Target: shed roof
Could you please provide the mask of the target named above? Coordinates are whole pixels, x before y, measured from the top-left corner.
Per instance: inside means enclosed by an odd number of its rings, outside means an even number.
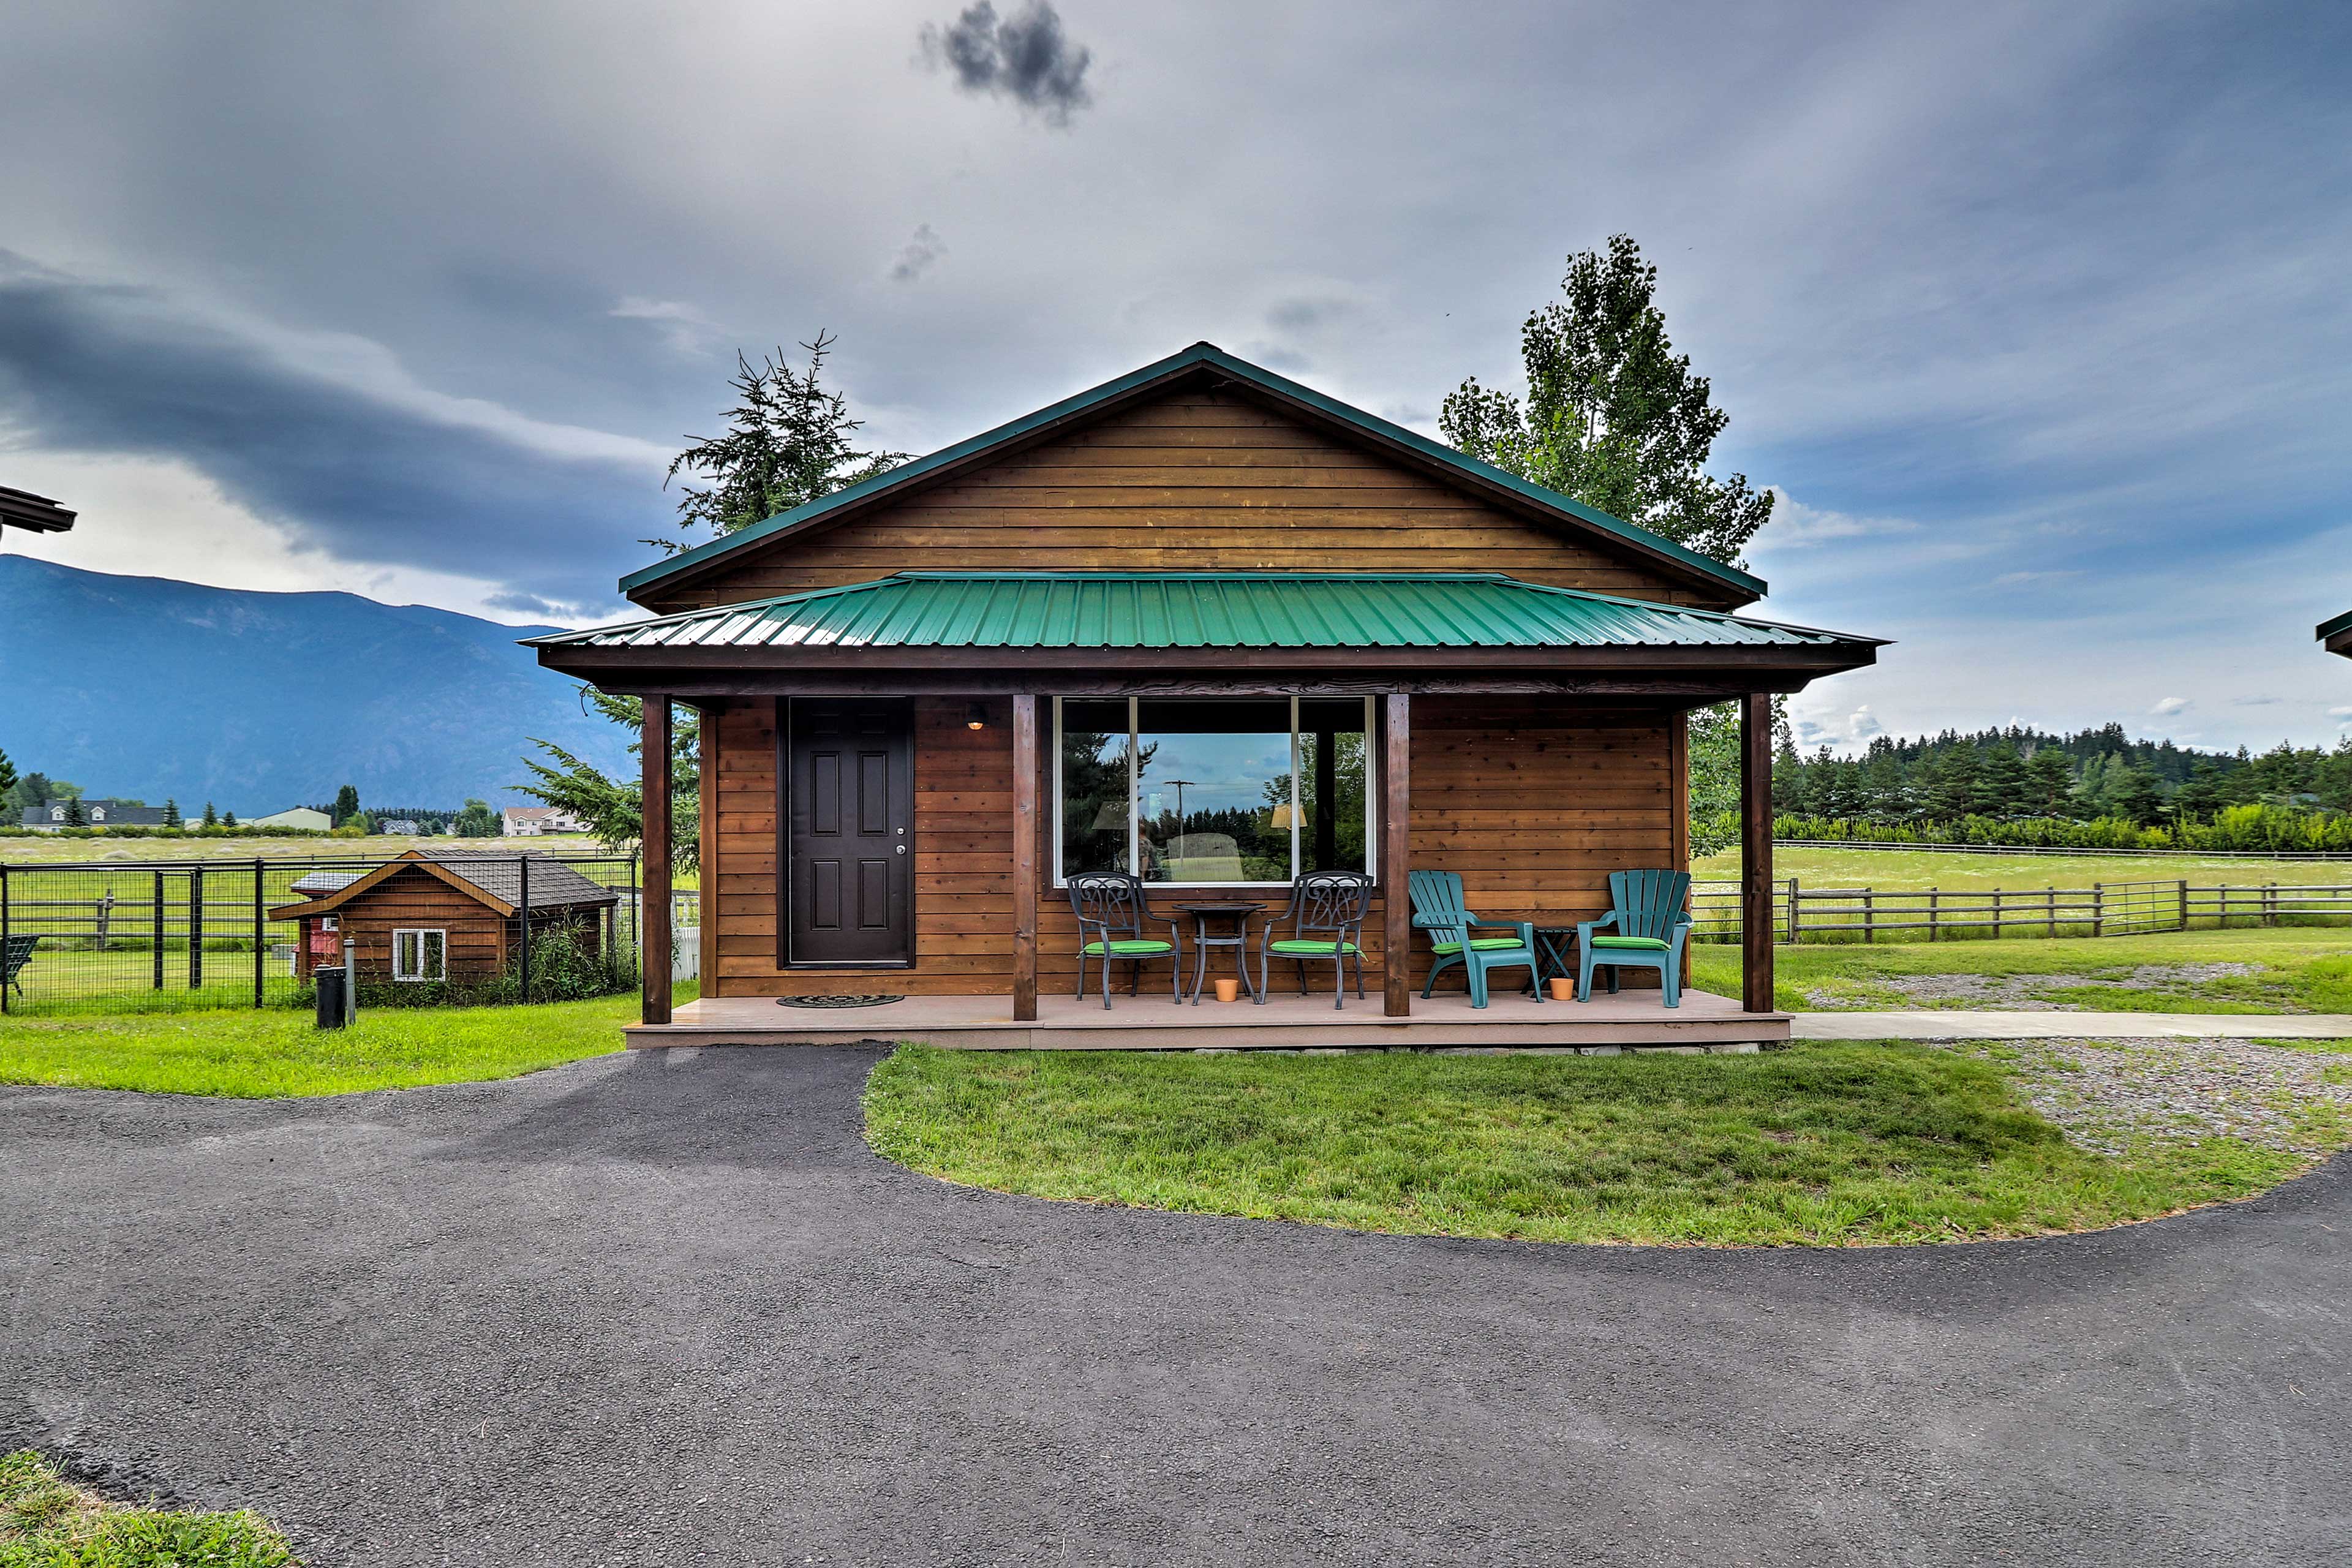
[[[1242,384],[1309,419],[1318,421],[1454,483],[1528,510],[1577,533],[1603,535],[1686,580],[1701,581],[1741,602],[1763,596],[1768,586],[1760,578],[1703,556],[1649,531],[1471,457],[1399,425],[1312,389],[1202,342],[1175,354],[826,496],[621,577],[625,596],[693,575],[780,537],[813,529],[895,492],[935,479],[1050,432],[1092,421],[1131,401],[1159,394],[1177,382],[1202,377]]]
[[[526,645],[545,648],[1276,648],[1866,647],[1879,641],[1686,607],[1527,583],[1497,573],[1196,573],[908,572],[874,581],[531,639]]]
[[[410,850],[367,872],[355,875],[337,887],[318,889],[314,897],[268,911],[271,919],[289,919],[331,912],[403,869],[418,868],[492,907],[502,915],[512,915],[522,906],[523,859],[530,859],[530,905],[534,910],[615,903],[620,894],[595,882],[563,863],[545,857],[477,850]],[[307,877],[292,890],[310,893]],[[312,873],[321,883],[339,873]]]

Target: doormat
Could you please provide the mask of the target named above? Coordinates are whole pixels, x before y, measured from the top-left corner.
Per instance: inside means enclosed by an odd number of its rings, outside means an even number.
[[[812,1008],[841,1008],[872,1006],[896,1002],[903,998],[895,994],[817,994],[778,998],[780,1006]]]

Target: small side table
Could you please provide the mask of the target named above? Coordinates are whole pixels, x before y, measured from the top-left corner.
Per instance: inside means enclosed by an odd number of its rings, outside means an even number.
[[[1247,900],[1183,902],[1171,906],[1176,911],[1192,915],[1194,922],[1195,973],[1191,992],[1192,1004],[1197,1006],[1207,971],[1210,948],[1227,948],[1234,951],[1237,971],[1243,986],[1255,1001],[1258,994],[1246,960],[1247,926],[1251,918],[1261,911],[1261,904]],[[1211,934],[1213,921],[1222,928],[1230,921],[1230,934]]]
[[[1545,977],[1544,970],[1556,971],[1558,977],[1574,982],[1578,973],[1563,952],[1563,948],[1573,949],[1578,933],[1575,926],[1562,927],[1538,927],[1535,932],[1539,963],[1537,979],[1539,986]]]

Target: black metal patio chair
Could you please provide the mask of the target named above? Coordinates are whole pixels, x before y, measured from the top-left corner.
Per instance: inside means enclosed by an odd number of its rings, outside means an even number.
[[[1307,961],[1328,958],[1335,963],[1335,1009],[1344,1006],[1347,963],[1353,959],[1358,999],[1364,999],[1360,948],[1362,925],[1375,883],[1370,876],[1359,872],[1327,871],[1305,874],[1294,885],[1290,905],[1265,924],[1261,944],[1258,1005],[1265,1003],[1271,958],[1284,957],[1297,962],[1300,995],[1307,995]],[[1286,921],[1292,926],[1290,937],[1276,934]]]
[[[29,963],[35,948],[40,939],[39,934],[12,934],[5,939],[5,947],[0,947],[0,987],[13,987],[20,998],[25,995],[19,976]]]
[[[1171,1000],[1181,1005],[1181,952],[1177,921],[1150,910],[1141,879],[1123,872],[1076,873],[1067,878],[1067,893],[1081,931],[1076,997],[1084,999],[1087,984],[1087,963],[1089,956],[1101,958],[1101,984],[1104,1007],[1110,1008],[1110,971],[1114,960],[1130,963],[1130,995],[1139,994],[1142,964],[1164,957],[1171,965]],[[1171,937],[1166,941],[1143,935],[1146,922],[1168,925]]]

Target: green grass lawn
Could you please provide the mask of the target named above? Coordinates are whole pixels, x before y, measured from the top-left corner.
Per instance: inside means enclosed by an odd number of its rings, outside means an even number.
[[[2095,883],[2189,880],[2193,886],[2257,886],[2265,882],[2352,885],[2352,861],[2289,861],[2208,856],[1998,855],[1933,849],[1875,850],[1780,847],[1774,850],[1774,876],[1782,881],[1795,876],[1808,889],[1873,888],[1892,890],[1943,889],[1948,890],[2087,889]],[[1694,861],[1693,875],[1703,881],[1737,881],[1740,873],[1740,856],[1736,848]]]
[[[266,1520],[249,1511],[204,1512],[111,1505],[66,1482],[35,1453],[28,1450],[0,1456],[0,1568],[296,1568],[298,1562],[286,1538]]]
[[[1776,948],[1776,1001],[1783,1010],[2013,1007],[2026,998],[2093,1011],[2253,1013],[2352,1013],[2352,928],[2280,928],[2200,931],[2095,939],[2016,939],[1946,942],[1803,944]],[[1720,994],[1739,994],[1741,963],[1737,947],[1705,942],[1692,946],[1692,984]],[[1997,989],[2010,994],[1937,997],[1932,977],[1950,975],[2015,983]],[[2195,973],[2197,967],[2214,965],[2251,967],[2252,973]]]
[[[949,1181],[1037,1196],[1313,1223],[1363,1230],[1570,1242],[1749,1244],[1895,1244],[2034,1235],[2108,1226],[2251,1194],[2306,1167],[2312,1156],[2229,1139],[2141,1140],[2119,1159],[2082,1150],[2016,1099],[1999,1064],[1903,1044],[1813,1044],[1754,1056],[1471,1057],[1382,1052],[1334,1057],[1063,1052],[977,1053],[902,1047],[874,1073],[865,1101],[869,1142],[884,1157]]]
[[[579,1002],[525,1006],[363,1010],[352,1029],[320,1032],[303,1010],[272,1009],[117,1017],[9,1018],[0,1021],[0,1082],[258,1098],[296,1097],[508,1078],[622,1048],[621,1026],[635,1018],[639,1000],[631,994]],[[691,999],[697,990],[690,982],[677,988],[677,1001]]]

